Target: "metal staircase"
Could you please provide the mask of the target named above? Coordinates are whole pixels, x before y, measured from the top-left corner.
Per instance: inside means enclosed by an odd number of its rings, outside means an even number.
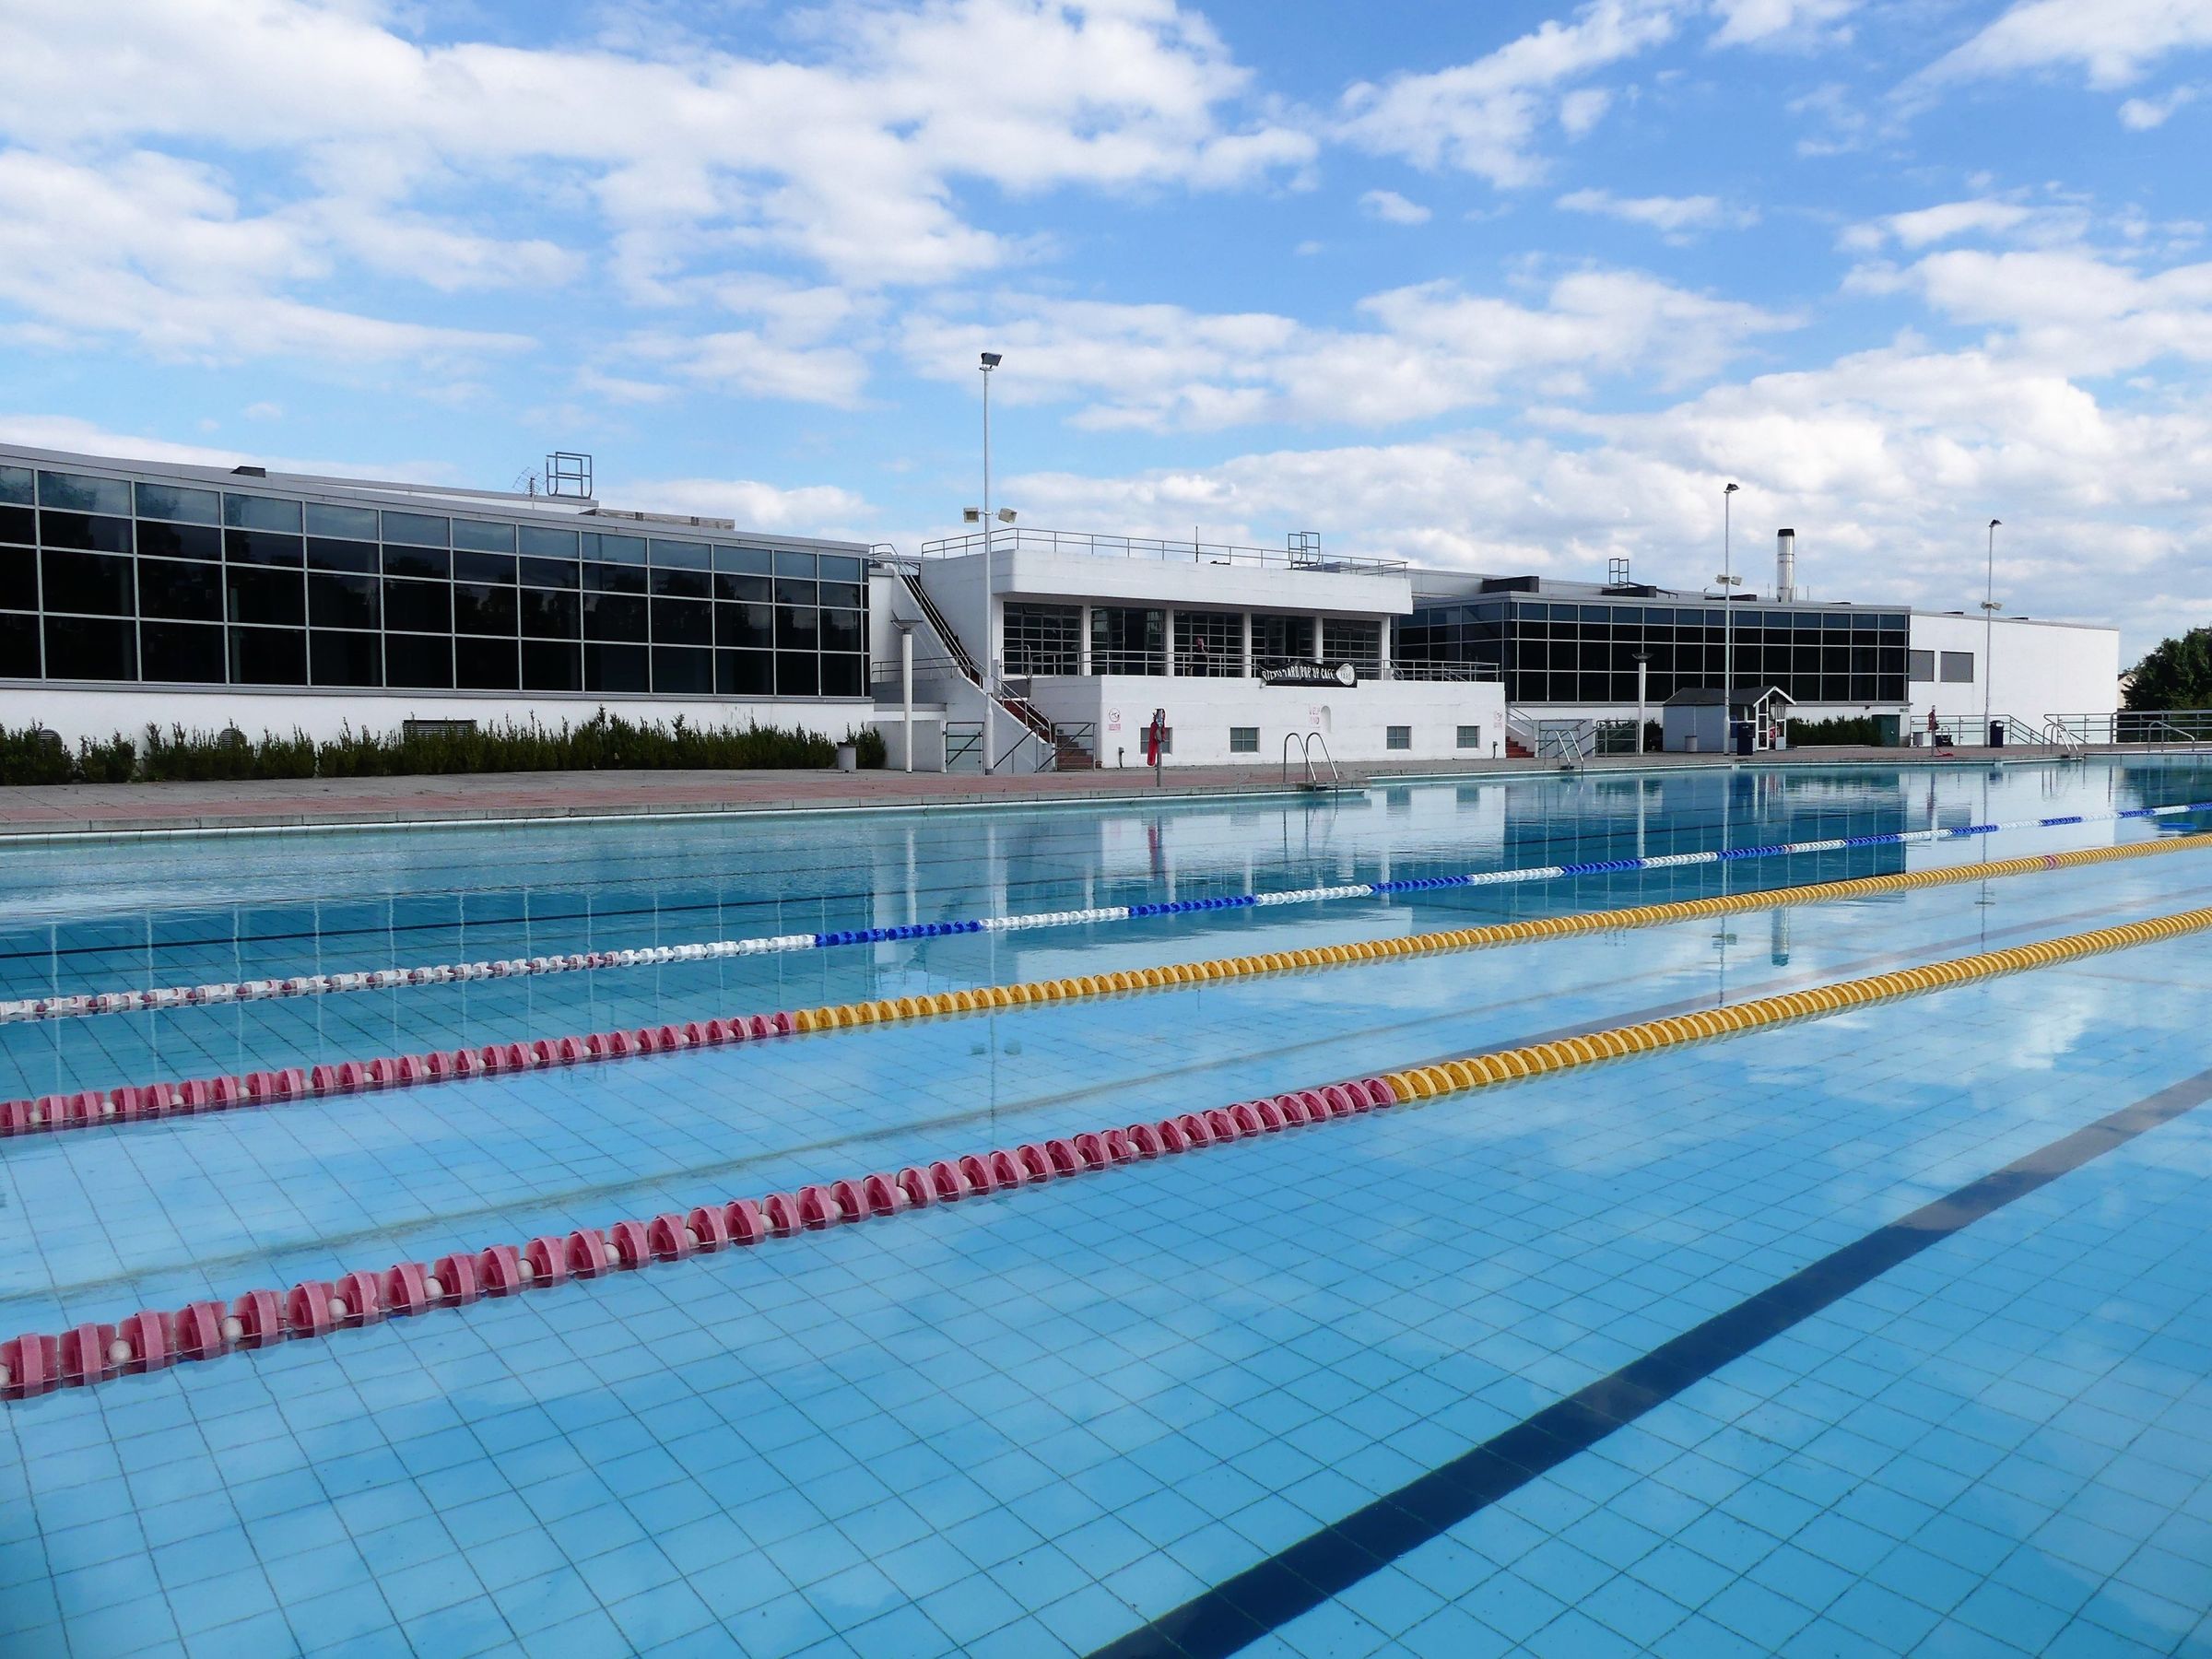
[[[1029,735],[1035,737],[1053,764],[1037,770],[1097,770],[1097,758],[1081,740],[1088,727],[1059,727],[1030,700],[1002,686],[992,690],[961,640],[924,586],[918,570],[902,560],[887,560],[896,571],[905,589],[945,650],[946,658],[966,681],[990,698]]]

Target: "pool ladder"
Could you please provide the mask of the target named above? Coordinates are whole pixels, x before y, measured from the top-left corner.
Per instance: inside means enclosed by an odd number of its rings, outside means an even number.
[[[1334,793],[1361,787],[1359,782],[1345,780],[1330,755],[1324,735],[1316,730],[1302,735],[1292,732],[1286,734],[1283,747],[1282,771],[1285,783],[1290,781],[1289,753],[1293,743],[1298,744],[1303,763],[1303,776],[1299,784],[1301,790],[1317,793]],[[1312,751],[1314,744],[1320,744],[1322,759],[1329,770],[1325,780],[1316,771]]]

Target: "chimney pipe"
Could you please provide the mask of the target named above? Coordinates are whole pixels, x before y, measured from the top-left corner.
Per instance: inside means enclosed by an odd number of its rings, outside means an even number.
[[[1776,579],[1775,598],[1782,602],[1789,602],[1796,597],[1794,539],[1794,529],[1783,528],[1777,532]]]

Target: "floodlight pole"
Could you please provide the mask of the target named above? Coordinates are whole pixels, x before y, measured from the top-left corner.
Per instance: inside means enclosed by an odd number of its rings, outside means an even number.
[[[1724,745],[1729,752],[1734,752],[1733,711],[1733,611],[1732,594],[1734,582],[1732,572],[1732,497],[1738,489],[1738,484],[1729,482],[1724,491],[1724,571],[1721,581],[1724,605],[1724,646],[1723,700]]]
[[[1985,598],[1983,604],[1985,615],[1985,644],[1981,671],[1984,690],[1983,742],[1988,742],[1992,721],[1993,653],[1994,647],[1994,618],[1998,606],[1994,598],[1994,533],[2002,522],[1994,518],[1989,522],[1985,571]]]
[[[994,771],[994,672],[993,640],[994,628],[991,483],[990,394],[991,376],[999,360],[998,353],[983,353],[980,367],[983,378],[982,432],[982,629],[979,673],[985,700],[982,728],[982,769],[986,776]]]

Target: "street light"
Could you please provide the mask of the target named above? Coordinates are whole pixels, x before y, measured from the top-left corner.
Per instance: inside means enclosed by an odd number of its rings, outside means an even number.
[[[1724,645],[1723,700],[1724,744],[1732,752],[1735,746],[1733,713],[1733,615],[1732,590],[1737,582],[1732,575],[1731,497],[1740,489],[1738,484],[1730,481],[1724,489],[1724,571],[1719,579],[1724,605]]]
[[[2003,607],[1994,598],[1994,531],[2002,524],[2000,520],[1994,518],[1989,522],[1985,571],[1985,597],[1982,606],[1985,614],[1985,642],[1982,670],[1984,691],[1983,735],[1986,742],[1992,728],[1992,678],[1994,614]]]
[[[991,375],[1003,360],[1001,353],[982,352],[979,369],[983,377],[982,415],[982,439],[983,481],[982,518],[983,541],[982,560],[982,626],[980,673],[984,698],[982,765],[986,776],[994,771],[994,610],[992,580],[991,465],[989,397]]]

